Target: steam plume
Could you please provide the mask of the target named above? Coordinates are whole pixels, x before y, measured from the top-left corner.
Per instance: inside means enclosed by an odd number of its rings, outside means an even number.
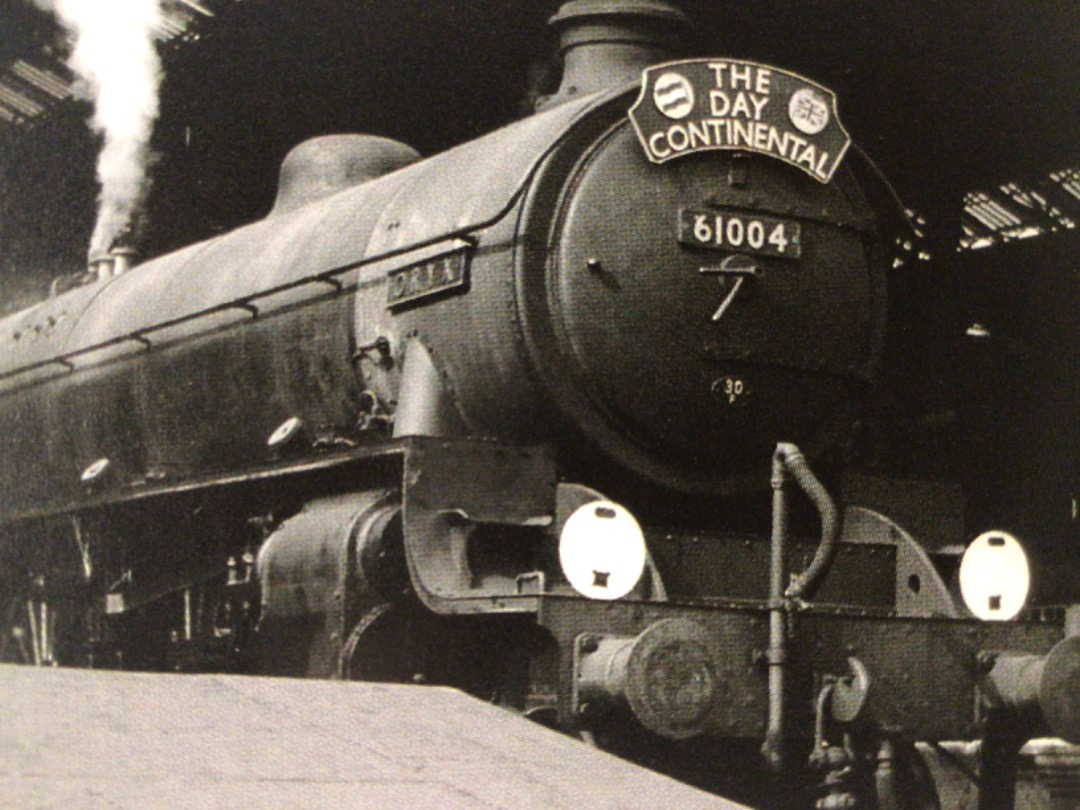
[[[101,188],[98,200],[98,217],[90,244],[90,256],[104,253],[131,222],[148,189],[149,141],[158,112],[158,90],[161,78],[161,65],[155,48],[154,29],[162,17],[161,0],[35,0],[39,6],[53,13],[75,41],[68,64],[81,80],[75,90],[94,102],[94,112],[89,125],[104,137],[96,173]]]

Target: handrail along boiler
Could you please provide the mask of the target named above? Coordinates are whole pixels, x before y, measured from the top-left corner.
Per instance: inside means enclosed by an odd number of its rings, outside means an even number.
[[[199,671],[217,670],[451,684],[666,768],[690,748],[733,751],[750,739],[762,781],[825,808],[891,801],[898,807],[932,807],[932,791],[911,741],[986,738],[983,759],[1006,763],[983,780],[981,807],[1008,806],[1018,743],[1037,733],[1080,739],[1078,642],[1059,612],[1008,623],[971,619],[920,545],[893,521],[866,508],[837,508],[810,465],[834,470],[880,359],[886,333],[889,230],[898,213],[839,122],[837,98],[825,87],[784,69],[732,58],[673,59],[685,17],[668,3],[574,0],[553,18],[566,59],[562,86],[531,117],[429,160],[388,139],[338,135],[303,144],[287,157],[275,208],[265,220],[68,292],[0,322],[0,558],[4,661]],[[978,552],[994,566],[1012,539],[989,537]],[[820,513],[821,541],[805,541],[809,503]],[[1001,613],[1004,591],[979,597]]]

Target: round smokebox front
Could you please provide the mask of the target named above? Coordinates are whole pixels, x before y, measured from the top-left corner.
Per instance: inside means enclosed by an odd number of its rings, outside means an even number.
[[[547,283],[548,304],[563,372],[576,392],[569,405],[595,441],[625,464],[682,488],[745,489],[748,473],[763,470],[777,441],[798,442],[812,452],[833,441],[874,361],[884,308],[882,270],[869,262],[866,235],[856,226],[868,220],[848,176],[827,185],[768,157],[711,152],[656,165],[648,161],[628,125],[619,125],[609,132],[578,165],[562,201],[552,241]]]

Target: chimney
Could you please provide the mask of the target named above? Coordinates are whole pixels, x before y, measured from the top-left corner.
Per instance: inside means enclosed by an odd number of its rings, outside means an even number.
[[[112,260],[112,275],[117,276],[121,275],[131,269],[138,257],[138,252],[135,248],[127,246],[114,247],[110,253]]]
[[[88,271],[97,277],[98,281],[122,275],[132,268],[139,254],[134,248],[127,246],[117,246],[107,253],[101,253],[90,257],[88,264]]]
[[[537,101],[537,110],[556,105],[583,95],[629,83],[640,78],[642,71],[650,65],[676,58],[683,52],[690,25],[690,19],[671,3],[664,0],[575,0],[564,4],[548,23],[559,35],[563,67],[562,83],[556,93]]]
[[[112,277],[113,260],[112,256],[106,252],[90,256],[88,263],[88,272],[96,276],[99,281]]]

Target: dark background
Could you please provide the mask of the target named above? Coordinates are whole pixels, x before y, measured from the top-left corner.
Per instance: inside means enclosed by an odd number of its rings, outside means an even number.
[[[428,155],[477,136],[521,115],[530,83],[555,80],[552,39],[544,23],[560,3],[511,0],[256,0],[207,2],[215,17],[198,19],[198,41],[175,41],[161,46],[165,69],[161,114],[153,141],[157,156],[141,247],[149,257],[264,216],[273,201],[278,163],[291,146],[310,136],[334,132],[365,132],[399,138]],[[683,0],[682,5],[698,23],[694,53],[753,58],[804,73],[837,91],[846,127],[887,174],[907,203],[928,217],[935,240],[954,243],[963,192],[1012,180],[1039,179],[1049,171],[1079,164],[1075,134],[1080,94],[1080,4],[1066,0],[1006,4],[969,0],[876,0],[872,2]],[[27,127],[6,126],[0,134],[0,268],[9,287],[12,276],[46,277],[76,270],[83,261],[94,215],[96,141],[83,122],[90,110],[86,102],[67,101]],[[41,48],[63,51],[54,23],[26,0],[5,0],[0,6],[0,65]]]

